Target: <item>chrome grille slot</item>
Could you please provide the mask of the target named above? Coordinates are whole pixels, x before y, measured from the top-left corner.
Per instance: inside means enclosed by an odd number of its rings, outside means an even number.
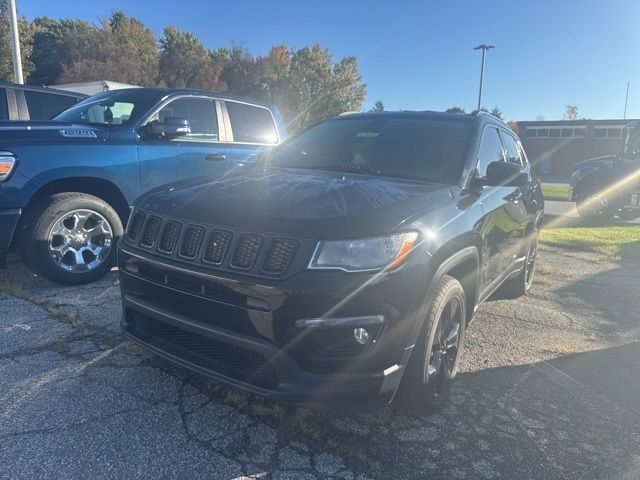
[[[157,238],[160,228],[162,222],[160,218],[155,216],[150,216],[147,220],[144,227],[140,240],[140,245],[144,247],[152,247]]]
[[[131,220],[127,234],[127,238],[132,241],[136,240],[142,228],[144,221],[145,217],[144,213],[140,212],[136,212]]]
[[[275,238],[271,244],[270,248],[263,265],[263,270],[270,273],[278,274],[286,272],[295,254],[298,244],[297,240],[290,238]]]
[[[223,230],[214,230],[211,235],[205,249],[203,257],[204,262],[216,265],[222,264],[232,237],[231,232]]]
[[[192,259],[196,257],[198,251],[203,239],[206,230],[202,227],[193,225],[189,225],[186,229],[179,251],[179,255],[183,257]]]
[[[246,233],[241,235],[230,263],[232,267],[243,269],[251,269],[255,262],[263,242],[263,236],[256,234],[250,234]]]
[[[158,249],[159,250],[166,253],[171,253],[174,249],[178,239],[180,232],[181,228],[181,224],[176,221],[169,220],[165,223],[161,237],[159,242]]]

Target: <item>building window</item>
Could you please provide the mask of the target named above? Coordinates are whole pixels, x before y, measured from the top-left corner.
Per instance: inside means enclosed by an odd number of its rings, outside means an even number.
[[[586,127],[581,127],[583,128],[574,128],[573,133],[574,138],[585,138],[586,136]]]
[[[607,130],[607,138],[617,138],[617,139],[621,138],[622,134],[622,129],[620,128],[610,128],[608,129]]]
[[[561,129],[559,128],[550,128],[549,131],[549,138],[559,138],[561,135]]]
[[[537,135],[537,130],[536,128],[528,127],[526,130],[526,137],[528,137],[535,138]]]
[[[602,127],[594,127],[593,133],[593,137],[596,138],[606,138],[607,133],[607,129]]]
[[[545,128],[539,128],[537,131],[537,137],[540,138],[547,138],[549,135],[549,129]]]

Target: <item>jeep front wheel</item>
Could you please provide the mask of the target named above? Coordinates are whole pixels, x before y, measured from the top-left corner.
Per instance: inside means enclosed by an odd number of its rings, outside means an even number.
[[[591,219],[597,218],[601,219],[605,219],[613,217],[615,210],[610,198],[608,196],[601,193],[601,188],[597,185],[591,185],[581,190],[576,199],[576,208],[580,216],[584,218]]]
[[[420,333],[398,393],[398,402],[411,414],[420,416],[434,412],[443,406],[447,400],[451,386],[457,371],[466,323],[464,290],[458,279],[445,275],[436,287],[435,294]]]
[[[73,285],[91,282],[103,276],[115,264],[117,240],[123,235],[122,222],[113,208],[103,200],[95,196],[79,193],[62,193],[49,196],[28,210],[26,215],[22,232],[20,246],[22,256],[25,262],[51,280],[62,285]]]

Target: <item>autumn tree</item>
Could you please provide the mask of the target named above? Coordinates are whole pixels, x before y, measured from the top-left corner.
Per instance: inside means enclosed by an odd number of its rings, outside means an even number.
[[[14,81],[13,59],[11,45],[7,0],[0,0],[0,81]],[[33,69],[33,65],[29,59],[31,53],[33,38],[33,33],[31,24],[19,15],[18,22],[18,31],[20,43],[23,72],[24,79],[27,80],[30,74]]]
[[[507,122],[507,124],[512,131],[517,135],[519,135],[519,126],[517,122],[511,120]]]
[[[159,61],[160,81],[168,87],[185,87],[209,90],[213,89],[215,76],[214,61],[211,55],[195,35],[172,26],[167,26],[164,30],[163,35],[160,39],[160,57]]]
[[[384,104],[381,100],[377,100],[374,105],[369,111],[370,112],[383,112],[385,108],[384,109]]]
[[[565,107],[565,111],[564,116],[563,115],[564,120],[574,120],[578,119],[578,107],[574,105],[568,105]]]
[[[500,108],[496,106],[489,113],[500,120],[503,120],[503,114]]]

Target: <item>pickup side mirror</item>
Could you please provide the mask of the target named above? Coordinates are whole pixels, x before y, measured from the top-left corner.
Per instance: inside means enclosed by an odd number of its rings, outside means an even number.
[[[528,181],[528,174],[525,168],[521,165],[512,162],[502,161],[496,161],[488,164],[486,178],[486,184],[490,186],[521,186]]]
[[[180,137],[191,133],[191,129],[189,121],[187,119],[180,117],[166,117],[163,122],[153,121],[147,124],[144,129],[144,133],[149,137],[165,139],[171,139]]]

